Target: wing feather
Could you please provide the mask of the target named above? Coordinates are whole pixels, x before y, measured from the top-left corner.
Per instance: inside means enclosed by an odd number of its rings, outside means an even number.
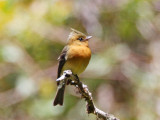
[[[66,61],[66,57],[68,49],[68,46],[65,46],[62,51],[59,57],[58,58],[59,61],[58,70],[57,78],[59,78],[61,74],[62,70],[63,67]]]

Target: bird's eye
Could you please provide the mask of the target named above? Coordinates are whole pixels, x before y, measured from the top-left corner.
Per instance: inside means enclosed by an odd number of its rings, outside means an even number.
[[[80,37],[80,38],[77,39],[81,41],[84,39]]]

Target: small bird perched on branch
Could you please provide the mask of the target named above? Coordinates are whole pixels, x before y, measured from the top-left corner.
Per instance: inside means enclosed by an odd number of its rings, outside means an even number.
[[[69,35],[68,39],[67,44],[63,49],[58,59],[59,61],[58,71],[57,78],[59,78],[62,74],[64,70],[71,70],[74,75],[78,75],[83,72],[86,68],[90,60],[91,56],[91,51],[88,44],[88,40],[93,36],[87,36],[81,32],[74,29],[71,29],[72,31]],[[57,104],[62,105],[63,105],[64,92],[66,83],[58,81],[57,82],[57,87],[58,85],[57,91],[53,104],[55,107]]]

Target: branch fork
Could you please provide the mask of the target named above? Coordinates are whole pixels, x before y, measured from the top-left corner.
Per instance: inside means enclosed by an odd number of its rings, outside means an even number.
[[[57,79],[56,81],[61,81],[59,82],[67,83],[67,85],[73,85],[78,88],[80,95],[81,93],[82,98],[84,98],[86,102],[87,112],[89,114],[91,113],[96,115],[97,117],[97,119],[108,120],[119,120],[119,119],[110,114],[106,113],[103,111],[99,109],[94,105],[91,92],[89,92],[88,86],[82,83],[79,79],[77,75],[73,75],[71,70],[67,70],[63,72],[62,76]]]

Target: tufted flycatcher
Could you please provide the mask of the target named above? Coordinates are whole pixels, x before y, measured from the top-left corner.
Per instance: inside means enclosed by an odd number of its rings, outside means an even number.
[[[81,32],[78,31],[74,29],[71,29],[72,31],[69,35],[68,39],[67,44],[63,49],[58,59],[59,61],[58,71],[57,78],[58,78],[62,75],[63,71],[67,70],[71,70],[74,75],[78,75],[83,72],[86,68],[90,60],[91,56],[91,51],[88,44],[88,40],[93,36],[87,36]],[[58,89],[57,87],[57,91],[53,104],[54,106],[58,105],[56,104],[63,105],[63,100],[64,96],[65,84],[67,83],[62,83],[58,81],[57,83]]]

